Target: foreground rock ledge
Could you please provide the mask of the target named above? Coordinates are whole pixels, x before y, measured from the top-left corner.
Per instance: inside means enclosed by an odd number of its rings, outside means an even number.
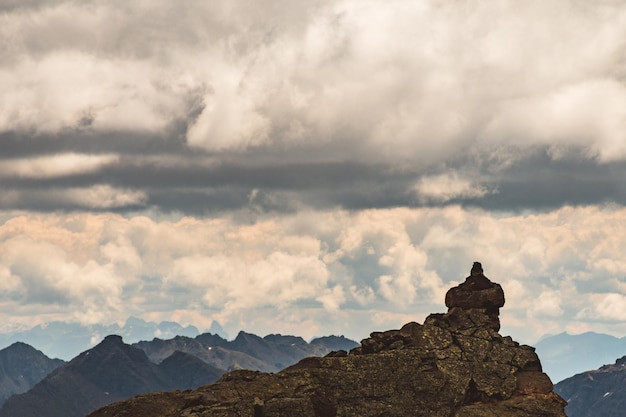
[[[216,383],[190,391],[147,394],[108,406],[93,413],[88,417],[242,417],[337,417],[385,416],[393,417],[564,417],[565,401],[553,392],[553,384],[543,370],[533,347],[522,345],[498,334],[499,320],[494,314],[504,303],[504,294],[500,297],[497,284],[485,285],[491,282],[481,273],[475,273],[476,263],[465,283],[451,290],[454,294],[447,314],[431,314],[422,324],[408,323],[400,329],[373,333],[351,352],[334,352],[322,358],[308,358],[276,374],[247,371],[235,371],[227,374]],[[477,280],[483,284],[473,289],[467,284]],[[467,303],[462,293],[471,299]],[[473,291],[483,291],[482,296]]]

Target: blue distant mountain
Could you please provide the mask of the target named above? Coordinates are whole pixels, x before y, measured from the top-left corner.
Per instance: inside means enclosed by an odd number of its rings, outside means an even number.
[[[129,343],[134,343],[143,340],[150,340],[154,338],[168,339],[177,336],[195,337],[201,333],[193,326],[183,326],[174,322],[163,322],[159,323],[149,322],[131,316],[122,327],[116,324],[106,326],[98,324],[92,325],[84,325],[77,323],[60,322],[58,321],[36,326],[27,330],[0,334],[0,349],[16,342],[22,342],[35,347],[43,352],[49,357],[62,359],[67,361],[75,357],[82,352],[91,348],[101,341],[106,336],[112,334],[120,335]]]
[[[558,382],[577,374],[587,371],[596,369],[606,364],[614,363],[616,359],[626,355],[626,338],[619,338],[609,335],[592,332],[583,333],[574,335],[563,333],[546,337],[535,344],[536,351],[542,363],[544,372],[548,374],[554,383]]]
[[[350,350],[359,344],[342,336],[331,336],[315,339],[310,344],[296,336],[272,334],[262,338],[253,334],[242,332],[232,341],[227,341],[218,335],[207,333],[194,337],[179,336],[166,340],[155,338],[130,345],[125,343],[120,335],[109,335],[96,346],[83,352],[65,365],[59,360],[53,360],[55,366],[37,374],[38,379],[18,389],[7,390],[7,399],[0,409],[0,417],[40,416],[44,417],[81,417],[102,406],[143,393],[159,391],[186,390],[214,382],[228,369],[270,370],[277,371],[308,356],[322,356],[335,349]],[[32,354],[22,360],[10,362],[13,375],[21,375],[33,367]],[[126,324],[125,328],[136,331],[140,327],[151,329],[145,322],[135,320]],[[16,344],[10,351],[15,351],[17,347],[44,355],[27,345]],[[160,328],[177,328],[170,323]]]

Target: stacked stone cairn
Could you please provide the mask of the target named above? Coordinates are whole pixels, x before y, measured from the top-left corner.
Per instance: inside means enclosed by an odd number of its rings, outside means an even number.
[[[504,337],[497,333],[500,329],[499,310],[505,303],[504,291],[500,285],[489,280],[484,274],[481,263],[475,262],[468,277],[459,285],[446,292],[445,303],[449,311],[444,314],[431,314],[425,320],[423,325],[413,322],[406,324],[399,330],[372,333],[368,339],[363,340],[361,345],[349,354],[370,354],[403,349],[418,349],[424,353],[428,352],[435,356],[436,367],[446,375],[448,384],[456,385],[463,394],[454,417],[478,417],[482,416],[511,417],[564,416],[565,401],[553,392],[553,385],[549,377],[542,371],[541,363],[534,348],[514,342],[510,336]]]

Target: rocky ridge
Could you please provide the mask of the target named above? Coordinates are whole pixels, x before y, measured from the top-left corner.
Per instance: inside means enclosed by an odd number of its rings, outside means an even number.
[[[429,315],[422,325],[412,321],[400,329],[373,333],[358,347],[349,352],[335,351],[322,358],[308,358],[276,374],[247,371],[236,371],[226,374],[216,383],[189,391],[142,395],[104,408],[93,413],[89,417],[201,417],[205,416],[218,417],[244,416],[259,417],[297,416],[310,417],[364,416],[425,417],[564,417],[565,401],[553,392],[552,382],[542,370],[540,361],[532,347],[521,345],[509,338],[499,335],[499,310],[504,304],[504,294],[501,287],[484,276],[481,265],[475,262],[471,274],[464,283],[450,290],[446,296],[447,313]]]
[[[180,352],[157,365],[151,362],[143,351],[138,348],[125,344],[120,336],[109,335],[101,343],[65,364],[58,367],[27,392],[10,397],[0,409],[0,417],[81,417],[105,405],[128,398],[141,393],[188,388],[216,381],[224,372],[213,367],[190,355]]]
[[[614,364],[605,365],[597,369],[584,372],[573,376],[562,381],[555,385],[555,392],[567,399],[568,403],[566,410],[568,417],[624,417],[626,406],[626,355],[616,360]]]
[[[257,370],[265,372],[277,372],[291,365],[308,356],[323,356],[333,350],[343,349],[350,350],[359,344],[342,336],[331,336],[315,339],[308,343],[299,337],[273,334],[262,337],[241,331],[233,341],[228,341],[217,335],[206,333],[193,338],[178,336],[172,339],[164,340],[155,338],[151,341],[143,341],[133,345],[144,351],[151,361],[159,363],[177,351],[190,354],[218,368],[227,370],[244,369]]]

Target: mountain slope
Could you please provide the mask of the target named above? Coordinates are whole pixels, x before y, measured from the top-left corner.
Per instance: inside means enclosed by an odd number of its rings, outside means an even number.
[[[170,390],[179,388],[172,377],[174,366],[182,373],[184,370],[193,369],[192,379],[199,381],[204,369],[206,378],[199,383],[204,384],[217,380],[220,373],[212,368],[210,374],[206,367],[198,366],[197,359],[184,355],[173,358],[171,363],[166,362],[160,367],[150,361],[144,352],[137,348],[123,343],[121,336],[107,336],[103,341],[92,349],[83,353],[65,365],[58,368],[27,392],[10,398],[0,410],[0,417],[82,417],[86,414],[109,403],[125,399],[131,396],[146,392]]]
[[[556,382],[582,372],[598,368],[603,365],[612,362],[626,353],[626,338],[617,338],[613,336],[591,332],[587,332],[576,335],[571,335],[563,333],[547,337],[536,343],[536,349],[542,360],[545,372]]]
[[[55,369],[64,364],[64,361],[57,359],[50,359],[41,352],[30,346],[24,343],[17,342],[6,348],[0,351],[0,406],[12,395],[26,392],[39,382],[47,375]]]
[[[176,389],[183,390],[195,388],[208,383],[218,380],[225,372],[208,364],[196,357],[192,355],[178,351],[176,351],[158,365],[159,369],[169,378],[169,382],[171,389]]]
[[[143,350],[153,362],[159,363],[177,351],[190,354],[219,369],[243,369],[264,370],[268,367],[264,362],[245,353],[232,350],[221,346],[225,346],[229,343],[222,339],[223,343],[218,340],[211,338],[198,338],[194,339],[182,336],[178,336],[168,340],[154,339],[151,341],[142,341],[133,345]],[[208,344],[200,340],[208,340]]]
[[[626,409],[626,355],[616,361],[614,365],[605,365],[598,369],[581,373],[562,381],[555,385],[555,391],[569,402],[565,412],[570,417],[623,417]]]

